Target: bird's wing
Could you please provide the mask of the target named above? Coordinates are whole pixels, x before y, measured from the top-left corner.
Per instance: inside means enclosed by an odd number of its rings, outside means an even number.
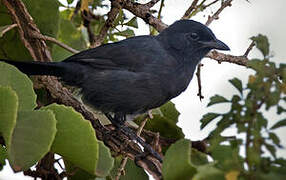
[[[121,69],[131,71],[141,71],[144,66],[149,65],[153,65],[158,64],[162,65],[167,64],[172,64],[172,59],[168,53],[163,49],[161,45],[154,37],[150,36],[139,36],[131,38],[125,40],[114,43],[106,44],[93,49],[85,50],[68,58],[63,62],[76,62],[82,64],[87,64],[92,67],[97,69],[108,70],[119,70]]]

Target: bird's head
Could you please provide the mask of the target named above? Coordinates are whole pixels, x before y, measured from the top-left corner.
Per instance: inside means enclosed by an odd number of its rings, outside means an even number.
[[[213,32],[206,26],[198,22],[191,20],[179,20],[174,23],[164,30],[158,35],[158,38],[166,42],[167,40],[168,45],[172,48],[182,52],[185,55],[191,57],[195,57],[199,59],[203,58],[209,51],[213,49],[222,50],[230,50],[230,48],[224,43],[216,38]]]

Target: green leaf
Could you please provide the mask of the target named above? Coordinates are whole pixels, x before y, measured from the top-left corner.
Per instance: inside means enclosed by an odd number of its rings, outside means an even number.
[[[280,100],[280,90],[275,90],[274,92],[270,92],[269,97],[270,98],[266,98],[266,109],[267,111],[270,107],[275,106],[277,105]],[[265,86],[264,88],[266,89]],[[270,88],[269,89],[270,91]]]
[[[0,172],[6,164],[5,160],[7,159],[7,152],[5,148],[1,145],[0,146]]]
[[[201,152],[196,149],[192,148],[191,151],[191,164],[193,164],[195,166],[203,165],[208,163],[207,154],[205,154]]]
[[[191,146],[190,141],[185,139],[181,139],[174,144],[173,143],[167,151],[163,162],[162,170],[163,178],[167,180],[172,180],[176,179],[185,180],[189,179],[188,180],[192,178],[196,172],[196,168],[195,167],[191,165],[190,156],[191,158]]]
[[[123,24],[131,27],[138,28],[137,17],[136,16],[134,17],[126,23]]]
[[[16,124],[17,115],[18,105],[18,98],[16,92],[14,91],[9,87],[4,87],[0,86],[0,134],[2,134],[5,141],[6,147],[10,148],[12,135],[14,129]]]
[[[286,167],[286,159],[282,158],[278,158],[274,160],[274,163],[278,164],[282,166]]]
[[[280,142],[280,140],[278,136],[274,133],[271,133],[270,131],[269,136],[269,137],[273,142],[275,144],[279,147],[281,147]]]
[[[265,61],[258,59],[252,59],[247,61],[247,67],[249,67],[258,72],[262,75],[264,76],[265,73],[266,63]],[[260,82],[261,84],[260,78],[259,78],[256,76],[250,75],[249,78],[248,86],[252,84],[254,84],[254,85],[258,82]],[[253,89],[252,87],[251,89]]]
[[[257,179],[266,180],[285,180],[286,178],[286,168],[284,167],[278,167],[272,166],[270,170],[270,172],[266,173],[260,173],[259,176],[261,176]]]
[[[216,95],[212,97],[211,96],[210,101],[207,106],[210,106],[215,104],[229,102],[229,100],[228,100],[222,96],[218,95]]]
[[[14,28],[4,34],[4,36],[0,38],[1,49],[0,54],[0,58],[8,58],[7,55],[9,55],[9,59],[17,60],[24,59],[31,59],[31,57],[28,51],[20,40],[20,37],[17,28]],[[8,25],[13,24],[11,17],[8,13],[6,6],[3,5],[1,1],[0,4],[0,10],[1,14],[0,19],[0,26],[4,26]],[[15,49],[17,49],[17,53],[15,53]],[[0,71],[1,73],[1,69]]]
[[[66,171],[69,175],[70,174],[67,179],[70,180],[95,180],[96,178],[96,176],[87,172],[88,171],[84,171],[84,170],[79,168],[69,161],[63,158],[65,166]]]
[[[279,115],[284,112],[286,112],[286,109],[284,107],[277,105],[277,114]]]
[[[260,130],[262,127],[267,128],[268,120],[267,122],[267,118],[266,120],[262,113],[257,113],[257,115],[256,128],[257,126]]]
[[[90,122],[84,119],[81,114],[75,111],[70,107],[66,107],[62,105],[53,104],[43,108],[44,109],[49,109],[53,111],[55,115],[57,122],[57,133],[54,142],[52,146],[52,151],[59,154],[72,163],[76,166],[92,174],[96,174],[96,169],[99,156],[98,142],[96,137],[95,132]]]
[[[244,161],[243,160],[239,155],[239,147],[233,148],[231,146],[225,145],[219,145],[214,148],[213,148],[211,152],[212,158],[218,162],[220,169],[223,169],[224,171],[237,170],[243,169],[243,165]]]
[[[180,114],[177,110],[175,106],[175,104],[170,101],[169,101],[159,108],[163,115],[165,117],[171,120],[176,124],[178,122],[178,118]]]
[[[198,173],[197,172],[193,178],[193,180],[210,180],[208,179],[215,180],[225,180],[225,177],[223,172],[215,167],[214,164],[208,164],[200,166],[197,167]]]
[[[201,120],[200,119],[201,124],[200,129],[202,129],[207,126],[210,122],[222,114],[212,113],[208,113],[204,115],[203,116]]]
[[[130,37],[134,36],[135,34],[133,30],[129,28],[126,29],[126,30],[118,32],[115,32],[114,35],[122,36],[127,38]]]
[[[261,158],[260,157],[260,152],[258,152],[258,150],[251,146],[252,147],[248,147],[247,155],[248,159],[247,159],[249,164],[251,165],[249,166],[257,165],[255,166],[259,166]]]
[[[118,25],[120,24],[118,23],[122,24],[124,20],[124,14],[122,9],[120,7],[119,12],[116,18],[113,23],[114,27],[116,27]]]
[[[33,85],[31,81],[25,74],[21,73],[18,69],[11,65],[1,62],[0,63],[0,86],[10,86],[16,93],[18,97],[19,103],[18,111],[19,110],[29,110],[33,109],[37,106],[36,103],[36,96],[33,90]]]
[[[286,118],[284,119],[283,119],[274,124],[270,129],[273,130],[281,127],[286,126]]]
[[[38,1],[32,0],[23,0],[23,2],[26,6],[27,10],[32,17],[35,23],[40,30],[42,34],[47,35],[52,37],[56,37],[58,31],[59,9],[59,2],[56,0],[42,0]],[[16,27],[8,32],[0,39],[1,49],[0,54],[0,58],[7,58],[15,60],[23,61],[32,59],[29,52],[20,39],[19,33]],[[11,17],[7,11],[7,10],[2,3],[0,6],[1,17],[0,15],[0,26],[12,24]],[[51,47],[54,43],[47,43]],[[15,48],[18,51],[15,54]]]
[[[275,146],[274,146],[270,144],[264,143],[264,144],[266,148],[271,154],[275,159],[276,157],[276,150]]]
[[[256,47],[261,51],[264,56],[264,57],[268,55],[269,55],[269,47],[270,45],[267,37],[263,35],[259,34],[258,36],[254,36],[250,38],[252,40],[256,43]]]
[[[113,167],[114,162],[114,158],[111,155],[109,148],[106,147],[103,142],[99,141],[99,157],[97,166],[96,171],[96,175],[100,177],[105,177],[109,174]]]
[[[36,111],[19,111],[16,125],[13,134],[11,141],[11,145],[9,149],[7,149],[8,153],[9,161],[14,171],[19,171],[26,170],[38,162],[45,154],[49,152],[56,133],[56,121],[54,115],[51,111],[43,111],[38,110]]]
[[[70,10],[69,11],[68,9],[61,12],[60,25],[58,36],[58,38],[57,39],[63,43],[75,49],[80,50],[86,49],[86,45],[82,34],[80,30],[77,29],[70,19],[66,19],[66,14],[69,14]],[[72,55],[72,53],[63,48],[58,46],[54,46],[53,49],[52,54],[53,58],[55,61],[59,61],[63,60],[68,57]]]
[[[33,18],[35,23],[38,27],[40,30],[42,34],[53,37],[56,37],[58,31],[59,25],[59,2],[56,0],[43,0],[39,1],[29,0],[23,0],[28,11]]]
[[[69,4],[72,4],[74,0],[67,0],[68,5]]]
[[[167,138],[178,139],[180,139],[184,137],[184,135],[181,128],[176,125],[173,120],[170,119],[165,117],[158,114],[154,114],[153,117],[153,119],[148,120],[145,125],[144,128],[153,132],[160,132],[160,135]],[[138,119],[134,121],[138,124],[140,124],[140,122],[144,119]]]
[[[241,80],[237,78],[234,78],[228,81],[240,92],[241,96],[242,94],[243,89]]]
[[[124,169],[125,173],[125,175],[121,175],[120,178],[120,180],[134,180],[132,179],[141,180],[148,180],[149,178],[148,176],[143,169],[135,165],[135,164],[132,160],[128,159],[126,165]],[[114,163],[114,167],[111,172],[110,175],[111,176],[110,179],[114,179],[116,176],[118,172],[118,168],[120,167],[122,159],[121,157],[116,157]]]

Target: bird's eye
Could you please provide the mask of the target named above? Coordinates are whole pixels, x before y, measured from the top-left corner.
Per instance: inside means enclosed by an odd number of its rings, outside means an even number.
[[[189,37],[193,40],[198,40],[199,38],[198,34],[196,33],[193,33],[189,34]]]

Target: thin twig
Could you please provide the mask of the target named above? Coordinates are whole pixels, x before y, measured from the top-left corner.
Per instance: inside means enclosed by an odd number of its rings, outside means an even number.
[[[161,0],[160,7],[158,12],[157,19],[161,19],[161,16],[162,10],[164,6],[164,0]],[[150,27],[150,35],[156,35],[157,32],[155,28],[151,26]]]
[[[5,26],[5,27],[0,33],[0,37],[2,37],[5,33],[18,26],[17,24],[13,24],[9,25]]]
[[[196,7],[199,0],[194,0],[191,5],[186,11],[181,19],[189,19],[190,17],[189,16]]]
[[[161,15],[163,7],[164,7],[164,0],[161,0],[161,2],[158,14],[157,18],[160,19],[161,19]]]
[[[235,64],[245,66],[247,65],[248,59],[246,57],[242,56],[235,56],[227,54],[221,53],[215,50],[214,50],[210,52],[205,56],[207,57],[214,60],[218,61],[218,63],[226,62]]]
[[[161,0],[152,0],[145,4],[147,7],[152,8],[156,3],[160,1]]]
[[[152,26],[159,32],[160,32],[166,28],[169,27],[159,19],[153,16],[150,10],[150,6],[149,8],[148,5],[144,4],[136,3],[129,0],[109,0],[112,2],[117,2],[121,4],[123,8],[129,11],[135,15],[136,16],[142,19],[148,24]]]
[[[207,26],[209,26],[214,20],[219,18],[219,14],[228,6],[232,6],[231,5],[232,0],[225,0],[227,1],[223,1],[220,8],[215,12],[213,16],[209,16],[207,22],[204,24]],[[197,72],[196,74],[198,82],[198,94],[200,101],[205,97],[202,94],[201,76],[201,67],[204,65],[200,64],[197,67]],[[217,52],[211,51],[207,56],[211,53],[212,53],[211,57],[220,57],[221,59],[221,56],[217,56],[219,55],[215,53]],[[206,6],[209,6],[217,2],[217,0],[216,0],[211,3]],[[221,62],[220,60],[219,62]]]
[[[201,70],[201,67],[204,65],[201,63],[199,63],[197,67],[197,72],[196,73],[198,84],[198,92],[197,97],[198,95],[201,102],[204,97],[202,94],[201,78],[200,74]]]
[[[255,46],[255,42],[253,40],[247,49],[243,56],[246,57],[248,56],[250,52],[253,48]]]
[[[144,118],[144,119],[141,123],[137,130],[137,134],[136,132],[137,136],[141,136],[140,135],[145,125],[149,118],[148,114],[146,118]]]
[[[108,17],[100,31],[99,36],[98,34],[95,38],[95,40],[92,44],[91,42],[91,47],[96,47],[102,44],[107,34],[108,30],[112,27],[113,27],[113,23],[115,20],[118,14],[121,7],[120,3],[116,2],[117,1],[112,1],[111,4],[111,8],[107,15]]]
[[[208,26],[215,20],[219,18],[219,14],[227,7],[232,5],[231,4],[233,0],[225,0],[227,1],[223,1],[220,8],[211,16],[208,16],[208,19],[206,23],[204,24],[207,26]]]
[[[214,4],[220,0],[214,0],[214,1],[204,6],[204,8],[206,8]]]
[[[81,52],[77,50],[76,50],[69,46],[63,43],[52,37],[51,37],[37,33],[35,33],[33,34],[34,38],[44,39],[42,40],[50,41],[67,50],[74,54]]]
[[[115,176],[115,180],[119,180],[121,175],[125,176],[123,175],[125,175],[125,170],[124,170],[128,160],[128,157],[126,156],[121,160],[120,167],[118,169],[117,175]]]

